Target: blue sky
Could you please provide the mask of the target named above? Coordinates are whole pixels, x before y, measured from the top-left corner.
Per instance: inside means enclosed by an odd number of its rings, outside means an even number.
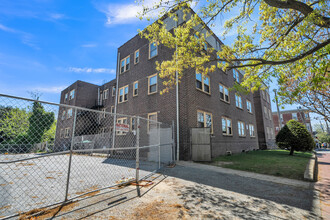
[[[148,25],[147,21],[142,21],[136,18],[136,14],[141,8],[132,1],[120,1],[113,0],[109,1],[89,0],[76,1],[58,0],[0,0],[0,93],[25,97],[29,97],[28,91],[40,91],[43,95],[40,99],[58,103],[60,98],[60,91],[77,80],[81,80],[93,83],[100,84],[112,80],[115,76],[117,48],[131,38],[136,35],[138,29],[142,29]],[[230,34],[223,43],[231,43]],[[286,109],[296,109],[297,106],[286,106]],[[217,29],[213,31],[218,35],[222,32]],[[271,110],[276,111],[275,102]],[[273,100],[273,91],[270,96]]]

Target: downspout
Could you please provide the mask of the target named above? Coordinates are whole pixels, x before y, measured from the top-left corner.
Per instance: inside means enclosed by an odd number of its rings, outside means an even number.
[[[179,161],[179,96],[178,79],[178,75],[177,66],[176,69],[176,131],[177,135],[176,139],[177,139],[176,143],[177,149],[177,161]],[[176,39],[176,66],[177,64],[177,37]],[[176,19],[176,27],[178,26],[178,22]]]
[[[114,127],[113,126],[112,148],[116,147],[115,146],[116,128],[117,112],[117,108],[118,92],[118,88],[119,76],[120,66],[119,68],[120,62],[120,52],[118,52],[117,57],[117,64],[116,81],[116,86],[115,103],[114,112],[113,119],[114,117],[113,125]]]

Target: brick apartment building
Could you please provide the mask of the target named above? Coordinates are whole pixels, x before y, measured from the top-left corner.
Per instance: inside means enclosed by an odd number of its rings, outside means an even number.
[[[273,128],[270,111],[271,107],[269,97],[261,95],[269,93],[260,91],[254,94],[243,95],[228,89],[242,80],[243,74],[236,70],[224,71],[220,68],[207,76],[198,73],[193,69],[185,71],[179,87],[179,141],[180,159],[191,160],[191,128],[202,127],[211,127],[211,153],[212,157],[224,154],[228,151],[235,153],[260,148],[272,147],[274,139],[271,129]],[[174,121],[176,127],[176,93],[174,89],[163,95],[159,93],[163,88],[162,80],[158,77],[156,69],[156,61],[171,60],[173,50],[149,41],[137,35],[118,48],[118,56],[120,63],[116,79],[101,86],[80,81],[76,82],[61,92],[61,103],[89,108],[100,109],[114,113],[115,101],[117,101],[117,108],[115,112],[130,115],[135,115],[159,121],[170,125]],[[66,121],[71,119],[62,115],[66,113],[60,110],[56,138],[65,139],[65,135],[61,135],[61,130],[66,129],[62,126],[68,126],[67,130],[73,127]],[[222,43],[215,34],[206,38],[207,46],[219,50]],[[165,18],[165,22],[170,30],[175,27],[175,22],[170,18]],[[120,118],[116,122],[124,123]],[[126,119],[125,123],[130,124],[131,122]],[[70,99],[73,90],[74,98]],[[118,99],[114,100],[117,91]],[[179,19],[179,25],[184,21]],[[68,118],[61,121],[61,117]]]
[[[299,109],[295,110],[291,110],[281,111],[280,114],[281,112],[282,128],[288,121],[293,119],[298,121],[306,126],[307,130],[311,133],[313,132],[311,124],[311,120],[309,115],[309,111],[305,109]],[[280,129],[280,127],[279,120],[277,112],[273,112],[272,115],[274,123],[275,134],[276,136]]]

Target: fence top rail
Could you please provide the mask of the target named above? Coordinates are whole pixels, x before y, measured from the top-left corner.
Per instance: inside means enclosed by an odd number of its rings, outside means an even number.
[[[77,106],[64,104],[60,104],[52,102],[43,101],[20,97],[4,94],[0,93],[0,97],[5,97],[9,98],[18,99],[26,101],[43,103],[44,104],[53,105],[61,107],[71,108],[79,110],[87,111],[92,112],[105,114],[114,116],[114,115],[122,117],[127,117],[138,118],[156,123],[162,125],[160,124],[164,124],[164,123],[146,118],[138,116],[129,115],[118,113],[114,113],[103,111],[86,108]]]

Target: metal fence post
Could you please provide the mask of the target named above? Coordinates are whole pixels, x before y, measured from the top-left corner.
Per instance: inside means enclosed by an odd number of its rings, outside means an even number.
[[[175,135],[174,128],[175,127],[174,120],[172,120],[172,127],[171,125],[172,133],[172,144],[171,153],[171,157],[172,161],[171,162],[175,161],[175,154],[174,156],[175,148],[175,137],[174,139]]]
[[[71,169],[72,157],[74,141],[74,138],[76,123],[77,109],[75,108],[74,120],[73,122],[72,135],[70,149],[70,155],[69,159],[68,170],[66,186],[65,199],[64,201],[67,201],[68,199],[68,195],[70,175]]]
[[[140,134],[140,120],[139,116],[137,116],[136,121],[137,125],[136,138],[136,181],[137,185],[136,183],[137,194],[140,198],[141,194],[140,196],[140,189],[138,185],[139,179],[139,168],[140,164],[139,159],[139,144],[140,136],[139,138]]]

